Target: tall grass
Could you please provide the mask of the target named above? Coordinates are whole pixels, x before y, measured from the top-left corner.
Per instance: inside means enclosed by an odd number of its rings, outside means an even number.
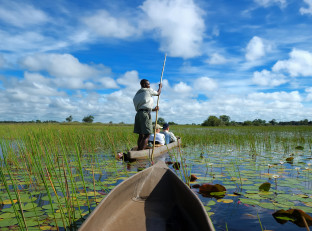
[[[63,230],[67,227],[77,228],[79,224],[75,227],[75,222],[83,219],[97,204],[98,197],[104,197],[97,193],[107,193],[119,176],[128,176],[127,168],[115,159],[117,152],[125,152],[135,145],[137,137],[133,132],[133,126],[78,125],[48,124],[1,124],[0,129],[0,142],[2,154],[0,152],[0,191],[6,191],[6,198],[1,198],[0,202],[7,198],[12,202],[7,207],[12,208],[19,228],[25,230],[35,227],[51,225],[51,229],[58,229]],[[179,126],[175,125],[170,128],[176,135],[182,137],[183,145],[199,150],[203,153],[213,146],[223,153],[228,149],[232,147],[238,150],[248,150],[254,159],[261,153],[269,153],[273,150],[283,149],[286,157],[298,144],[310,150],[312,156],[312,139],[309,135],[311,127],[228,127],[212,128],[196,126]],[[173,152],[175,161],[181,162],[180,176],[188,185],[192,166],[191,162],[183,155],[183,148],[179,148]],[[23,213],[33,211],[37,214],[42,212],[40,206],[44,206],[44,212],[46,219],[42,220],[38,214],[36,223],[30,222]],[[24,202],[24,198],[31,199],[35,197],[37,202],[31,201],[35,206],[29,210],[28,202]],[[233,170],[237,172],[241,188],[243,184],[238,166],[234,166]],[[42,196],[46,198],[43,202],[39,202]],[[38,190],[42,194],[37,194]]]

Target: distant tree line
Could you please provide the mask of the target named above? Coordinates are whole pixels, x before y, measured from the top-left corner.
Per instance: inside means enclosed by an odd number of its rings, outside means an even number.
[[[60,123],[59,121],[49,120],[44,121],[38,120],[34,120],[30,121],[0,121],[0,123]],[[94,120],[94,116],[90,115],[83,117],[82,122],[87,123],[93,123]],[[70,116],[68,116],[65,120],[68,122],[72,122],[73,120],[73,118],[71,114]]]
[[[278,122],[274,119],[271,120],[267,122],[266,120],[258,119],[252,120],[254,121],[248,120],[241,122],[231,121],[229,116],[225,115],[222,115],[218,117],[214,116],[210,116],[200,125],[205,126],[255,126],[284,125],[312,125],[312,121],[308,121],[308,119],[306,119],[298,121],[294,121]]]

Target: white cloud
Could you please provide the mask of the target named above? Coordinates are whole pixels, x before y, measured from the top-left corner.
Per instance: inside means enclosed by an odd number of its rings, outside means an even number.
[[[256,84],[262,86],[270,87],[274,87],[278,86],[287,82],[287,81],[284,75],[282,74],[271,72],[267,70],[263,70],[260,72],[257,71],[253,73],[253,76],[252,81]]]
[[[285,7],[287,2],[285,1],[287,0],[254,0],[255,2],[261,6],[266,7],[273,6],[271,5],[279,4],[281,8]]]
[[[301,102],[302,100],[302,99],[298,91],[287,92],[281,91],[283,92],[264,93],[263,92],[257,93],[252,93],[248,95],[248,99],[266,101],[271,101],[296,102]]]
[[[124,75],[117,79],[117,83],[120,83],[118,84],[122,85],[132,88],[130,89],[135,89],[140,88],[140,84],[139,75],[137,71],[133,70],[131,71],[127,71]]]
[[[89,17],[85,17],[82,21],[99,35],[103,37],[119,38],[120,39],[125,38],[129,38],[130,36],[134,36],[138,31],[134,26],[129,23],[129,19],[125,18],[120,18],[112,16],[108,11],[104,10],[99,10],[96,14]]]
[[[68,46],[68,44],[67,43],[62,41],[58,41],[50,37],[45,37],[43,34],[35,32],[26,31],[22,31],[18,33],[11,34],[7,32],[0,29],[0,50],[8,51],[21,54],[21,52],[30,51],[42,52],[46,51],[59,49]]]
[[[209,58],[206,62],[209,64],[214,65],[224,64],[228,62],[228,60],[223,56],[217,53],[215,53],[211,55],[210,60]]]
[[[69,77],[70,78],[79,78],[84,79],[98,74],[98,70],[89,66],[85,64],[80,63],[78,59],[69,54],[37,54],[30,56],[26,57],[22,62],[25,67],[31,71],[45,71],[49,72],[53,76],[59,78]]]
[[[48,21],[49,17],[42,11],[32,6],[19,1],[20,2],[8,1],[1,1],[0,10],[0,20],[2,20],[9,24],[10,24],[17,27],[25,27],[31,25],[37,25],[42,24]]]
[[[312,87],[308,87],[310,88],[306,88],[305,91],[306,92],[307,92],[306,100],[308,101],[312,101]]]
[[[188,58],[194,57],[201,54],[201,50],[200,50],[204,34],[205,25],[203,17],[203,11],[195,4],[193,0],[147,0],[142,4],[141,8],[147,16],[147,20],[142,22],[142,24],[146,29],[155,30],[159,33],[161,44],[161,50],[167,52],[170,56]]]
[[[211,78],[207,77],[201,77],[194,80],[193,87],[196,92],[199,91],[197,92],[203,93],[207,93],[207,91],[211,91],[215,90],[218,86],[215,80]]]
[[[119,88],[115,80],[109,77],[102,77],[104,78],[100,78],[99,81],[102,85],[103,87],[104,85],[104,88],[110,89],[114,89]]]
[[[312,0],[303,0],[308,6],[308,8],[301,7],[300,9],[300,13],[303,14],[312,14]]]
[[[220,34],[220,29],[216,26],[214,26],[212,31],[212,35],[216,36],[217,38]]]
[[[245,56],[248,61],[254,61],[261,58],[271,49],[270,46],[264,43],[263,39],[257,36],[254,36],[249,42],[246,48],[246,54]]]
[[[80,89],[84,88],[88,89],[105,88],[110,88],[111,89],[118,88],[118,86],[114,79],[107,77],[103,77],[103,75],[111,74],[109,69],[103,65],[93,65],[91,66],[86,64],[80,63],[78,59],[73,56],[69,54],[36,54],[34,55],[28,56],[21,61],[21,64],[27,69],[31,71],[40,71],[47,72],[54,77],[53,82],[56,86],[63,88],[74,89]]]
[[[192,92],[192,88],[190,86],[183,82],[179,82],[178,84],[174,85],[173,90],[173,91],[179,95],[179,97],[182,97],[187,96]]]
[[[51,98],[63,96],[65,95],[65,93],[57,90],[53,85],[51,80],[37,73],[33,73],[25,72],[23,79],[7,79],[4,81],[5,97],[7,99],[10,101],[14,101],[14,105],[18,105],[20,103],[22,108],[27,107],[27,104],[49,104]]]
[[[290,76],[294,77],[303,76],[312,76],[312,53],[311,53],[307,51],[294,49],[289,55],[291,57],[287,60],[278,61],[273,67],[272,70],[276,72],[283,71],[284,71],[290,74]]]

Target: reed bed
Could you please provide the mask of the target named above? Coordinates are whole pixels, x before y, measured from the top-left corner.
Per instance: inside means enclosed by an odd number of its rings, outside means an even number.
[[[1,139],[0,166],[0,230],[76,230],[86,217],[114,186],[136,172],[128,169],[132,164],[123,162],[115,158],[118,152],[125,152],[135,145],[137,136],[132,133],[133,126],[118,126],[95,124],[90,125],[84,124],[2,124],[0,128]],[[302,147],[305,151],[305,156],[312,155],[312,147],[311,128],[307,126],[293,127],[289,126],[247,127],[226,127],[210,128],[198,126],[187,126],[177,125],[170,128],[177,135],[182,137],[183,145],[170,155],[173,160],[182,164],[181,168],[177,173],[187,184],[191,184],[189,180],[189,174],[198,172],[198,167],[206,182],[212,182],[219,181],[230,185],[229,189],[242,193],[248,186],[246,179],[246,172],[254,177],[265,172],[271,174],[280,172],[278,164],[280,160],[298,152],[297,147]],[[311,178],[310,170],[306,170],[298,176],[306,180],[304,189],[311,190],[312,185],[309,183]],[[288,170],[289,177],[293,177],[297,172]],[[221,180],[224,175],[235,181]],[[276,187],[281,187],[282,183],[278,183],[279,178],[276,182]],[[268,164],[274,165],[271,169]],[[224,222],[228,227],[230,223]],[[307,164],[307,159],[302,160]],[[278,158],[274,155],[278,152]]]

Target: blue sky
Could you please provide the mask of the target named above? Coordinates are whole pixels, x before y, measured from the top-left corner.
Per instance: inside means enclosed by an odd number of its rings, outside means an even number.
[[[149,79],[155,91],[159,82],[165,53],[167,53],[167,60],[163,80],[163,90],[161,95],[159,116],[168,121],[173,121],[180,124],[191,123],[201,123],[209,116],[229,115],[231,120],[240,121],[259,119],[283,121],[308,119],[312,121],[312,29],[312,0],[144,0],[67,1],[63,0],[48,1],[14,0],[0,0],[0,120],[51,120],[64,121],[70,114],[77,121],[90,114],[94,116],[96,122],[133,123],[135,114],[132,98],[140,87],[139,82],[143,77]]]

